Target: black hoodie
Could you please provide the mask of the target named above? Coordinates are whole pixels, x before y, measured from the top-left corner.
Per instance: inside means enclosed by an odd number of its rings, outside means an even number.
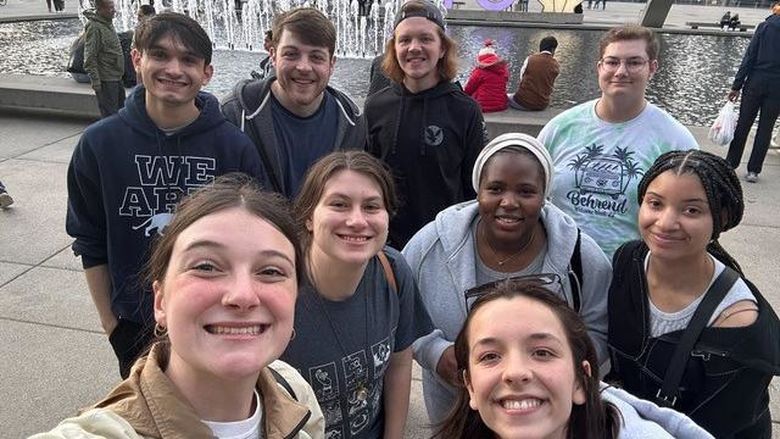
[[[486,142],[485,124],[478,104],[455,83],[444,81],[432,88],[415,94],[396,82],[368,98],[364,107],[368,131],[369,152],[387,163],[392,170],[401,203],[400,209],[391,222],[389,239],[392,246],[402,248],[410,238],[440,211],[449,206],[476,197],[471,182],[471,175],[476,158]]]
[[[66,230],[75,240],[72,246],[74,253],[81,256],[85,268],[108,263],[112,285],[111,298],[112,310],[116,316],[143,324],[149,323],[152,316],[150,286],[142,283],[139,272],[147,260],[151,242],[167,226],[176,203],[183,195],[208,183],[215,177],[230,172],[244,172],[256,178],[262,172],[258,156],[250,140],[224,119],[214,96],[204,92],[197,94],[196,104],[201,111],[198,119],[169,137],[157,127],[147,114],[145,107],[145,88],[137,86],[119,113],[89,126],[80,139],[74,151],[67,173],[68,199]]]

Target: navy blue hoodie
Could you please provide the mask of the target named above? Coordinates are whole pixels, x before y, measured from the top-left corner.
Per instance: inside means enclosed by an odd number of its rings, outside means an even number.
[[[85,268],[108,263],[112,283],[111,302],[115,316],[144,324],[151,323],[153,302],[149,286],[138,276],[149,255],[151,242],[169,223],[176,204],[182,196],[210,182],[214,177],[230,172],[243,172],[257,178],[262,171],[257,151],[249,138],[226,121],[214,96],[201,91],[195,99],[201,113],[194,122],[169,137],[154,124],[145,110],[145,88],[137,86],[118,114],[97,122],[86,129],[74,151],[67,173],[68,199],[66,230],[75,240],[72,246],[74,253],[81,256]]]
[[[755,84],[759,90],[763,88],[770,90],[774,89],[776,81],[780,80],[780,15],[770,15],[766,20],[758,25],[747,49],[732,85],[732,90],[740,90],[746,82]]]

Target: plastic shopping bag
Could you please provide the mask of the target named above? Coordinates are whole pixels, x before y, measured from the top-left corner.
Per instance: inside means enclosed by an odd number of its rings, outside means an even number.
[[[735,109],[735,103],[728,101],[721,109],[717,117],[709,130],[708,138],[716,144],[725,146],[730,144],[734,136],[734,132],[737,124],[738,115]]]

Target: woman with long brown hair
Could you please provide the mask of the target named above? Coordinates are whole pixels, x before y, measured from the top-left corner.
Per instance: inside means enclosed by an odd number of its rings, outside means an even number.
[[[378,438],[401,439],[408,410],[411,378],[412,342],[430,331],[430,320],[422,304],[408,266],[397,250],[385,246],[389,219],[396,207],[392,177],[380,162],[363,151],[332,152],[309,169],[295,203],[296,216],[304,226],[305,265],[309,281],[302,287],[296,307],[295,337],[281,358],[298,369],[312,386],[326,418],[326,436],[346,438]]]
[[[463,327],[455,340],[455,353],[459,374],[465,385],[459,391],[456,403],[434,437],[440,439],[530,439],[534,438],[559,439],[675,438],[679,439],[708,438],[712,437],[683,415],[638,399],[623,391],[600,383],[598,361],[593,344],[582,320],[567,304],[548,289],[553,279],[543,275],[497,281],[466,291],[465,298],[475,299]]]

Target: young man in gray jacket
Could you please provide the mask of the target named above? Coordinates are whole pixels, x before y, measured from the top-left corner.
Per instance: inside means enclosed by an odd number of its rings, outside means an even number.
[[[297,8],[276,17],[273,28],[273,41],[270,54],[276,74],[262,80],[247,80],[240,82],[222,104],[222,110],[228,120],[237,126],[252,139],[259,152],[265,171],[263,185],[290,198],[295,196],[308,168],[320,158],[335,150],[364,149],[366,140],[364,120],[357,105],[345,94],[327,85],[334,70],[336,33],[333,25],[319,10],[312,8]]]

